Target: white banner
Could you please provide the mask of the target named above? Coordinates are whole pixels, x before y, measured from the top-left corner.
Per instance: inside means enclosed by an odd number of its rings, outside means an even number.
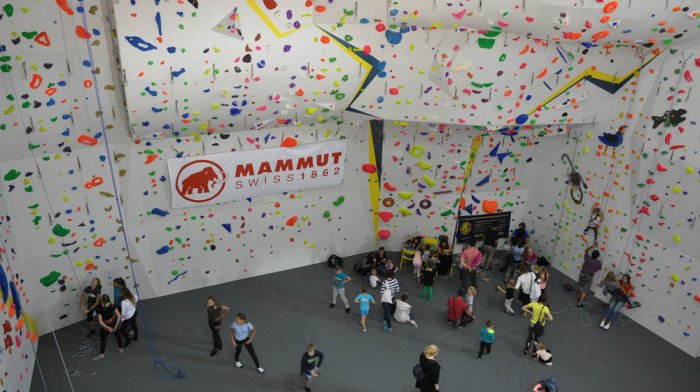
[[[342,183],[345,163],[346,143],[344,139],[296,146],[292,148],[270,148],[174,159],[167,160],[169,174],[173,208],[197,206],[240,200],[251,197],[293,191],[337,186]]]

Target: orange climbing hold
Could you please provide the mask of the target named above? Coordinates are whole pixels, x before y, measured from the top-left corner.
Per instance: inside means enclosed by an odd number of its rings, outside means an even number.
[[[611,13],[615,12],[618,7],[618,2],[616,1],[609,1],[603,8],[603,12],[608,14]]]
[[[92,37],[91,33],[86,30],[83,26],[78,25],[76,28],[76,34],[79,38],[88,39]]]
[[[102,236],[95,241],[93,242],[93,246],[97,247],[101,247],[104,246],[105,242],[104,238]]]
[[[295,147],[299,144],[298,143],[296,139],[291,137],[286,137],[281,144],[281,147]]]
[[[145,164],[149,164],[151,163],[158,158],[158,154],[153,154],[148,156],[145,162]]]
[[[80,135],[77,139],[78,142],[82,144],[89,145],[93,146],[97,144],[98,142],[96,138],[86,135]]]
[[[51,41],[46,32],[40,32],[33,40],[43,46],[49,46],[51,45]]]
[[[287,220],[286,225],[291,227],[294,226],[298,218],[296,215]]]
[[[68,4],[68,0],[55,0],[56,4],[68,15],[70,16],[74,15],[74,11],[72,9]]]
[[[32,75],[32,79],[29,84],[29,87],[33,89],[36,89],[40,87],[43,81],[43,77],[40,75],[35,73],[35,74]]]
[[[592,39],[593,41],[597,41],[602,39],[606,37],[610,34],[610,31],[608,30],[603,30],[593,34]]]

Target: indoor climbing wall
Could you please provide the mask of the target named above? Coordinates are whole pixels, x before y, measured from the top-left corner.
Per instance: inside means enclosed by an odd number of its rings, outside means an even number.
[[[29,291],[35,292],[36,285],[29,270],[29,266],[17,257],[16,247],[17,242],[14,223],[8,214],[9,210],[4,192],[0,192],[0,325],[1,329],[0,352],[0,386],[6,391],[19,391],[28,390],[31,380],[35,357],[35,350],[39,336],[33,316],[36,317],[38,310],[34,303],[30,302]]]
[[[133,146],[120,161],[129,163],[124,166],[124,180],[129,191],[123,194],[127,212],[127,224],[132,255],[138,262],[135,266],[143,285],[148,281],[153,295],[162,295],[298,267],[324,261],[332,254],[343,256],[365,252],[375,248],[375,237],[371,222],[369,179],[362,167],[368,160],[368,122],[363,121],[328,127],[286,127],[257,131],[145,141]],[[255,197],[225,204],[182,209],[172,209],[166,160],[170,158],[275,147],[292,142],[300,145],[344,138],[347,143],[344,182],[338,187]]]

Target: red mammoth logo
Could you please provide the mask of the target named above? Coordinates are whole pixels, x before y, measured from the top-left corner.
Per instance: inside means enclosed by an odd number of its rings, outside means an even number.
[[[220,195],[226,185],[227,175],[220,165],[215,162],[208,160],[195,160],[184,165],[180,170],[176,179],[176,191],[182,198],[191,202],[198,203],[207,202],[214,199]]]

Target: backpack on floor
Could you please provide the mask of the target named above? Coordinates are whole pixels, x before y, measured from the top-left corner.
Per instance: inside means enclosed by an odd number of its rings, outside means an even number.
[[[343,262],[342,258],[335,255],[331,255],[328,259],[327,262],[327,266],[333,268],[337,267],[335,266],[341,266],[342,268]]]

